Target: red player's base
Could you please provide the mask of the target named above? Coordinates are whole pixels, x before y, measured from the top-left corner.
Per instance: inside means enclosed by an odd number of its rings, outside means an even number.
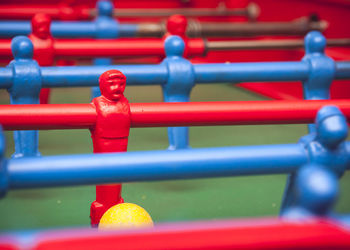
[[[121,196],[121,185],[119,184],[114,184],[110,185],[100,185],[96,186],[96,199],[91,205],[90,210],[90,214],[91,224],[93,227],[97,227],[103,214],[111,207],[120,203],[121,203],[125,202]]]
[[[49,102],[49,98],[51,90],[52,89],[46,88],[42,88],[44,89],[41,89],[39,98],[40,100],[40,104],[48,104]]]

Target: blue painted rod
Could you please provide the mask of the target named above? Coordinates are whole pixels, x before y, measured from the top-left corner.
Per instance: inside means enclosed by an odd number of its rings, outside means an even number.
[[[97,38],[97,30],[96,23],[92,21],[90,22],[86,21],[82,21],[78,22],[77,21],[71,22],[57,22],[53,21],[51,25],[51,31],[53,36],[59,38],[80,38],[84,37],[89,38]],[[29,21],[2,21],[0,24],[0,37],[13,37],[19,35],[27,35],[31,33],[31,25]],[[119,37],[126,37],[135,36],[138,28],[138,24],[118,24],[119,31]]]
[[[219,64],[194,64],[195,83],[214,83],[262,81],[302,81],[307,80],[309,73],[309,65],[305,62],[264,62],[260,63],[245,63]],[[132,85],[158,85],[167,83],[168,71],[165,65],[159,64],[157,65],[122,65],[100,66],[74,66],[52,67],[41,67],[41,71],[43,86],[48,88],[55,87],[70,87],[97,86],[99,76],[104,72],[111,69],[120,69],[127,77],[127,84]],[[350,79],[350,62],[336,62],[336,70],[335,79]],[[0,88],[9,88],[12,84],[12,70],[9,68],[0,68]]]
[[[246,82],[253,81],[303,81],[308,79],[309,73],[309,65],[305,62],[265,62],[261,63],[239,63],[225,64],[221,63],[213,64],[193,64],[195,73],[195,83],[201,83]],[[42,67],[43,87],[93,86],[97,86],[98,82],[98,77],[104,72],[110,69],[117,69],[123,72],[127,78],[127,84],[132,85],[157,85],[166,83],[168,74],[166,66],[160,64],[158,65],[121,65],[103,66],[99,67],[93,66],[74,67],[70,66],[64,67]],[[336,79],[346,78],[350,78],[350,62],[346,63],[342,62],[340,66],[340,78],[336,72]]]
[[[138,35],[139,25],[137,24],[120,24],[118,25],[119,31],[119,37],[136,37]]]
[[[349,79],[350,77],[350,61],[346,61],[342,62],[336,62],[336,79]]]
[[[7,21],[3,22],[0,22],[0,37],[6,38],[11,37],[13,37],[19,35],[26,35],[30,34],[31,30],[31,23],[27,21]]]
[[[16,189],[34,187],[64,186],[124,182],[181,179],[248,175],[289,173],[295,170],[300,166],[308,162],[307,150],[300,144],[285,144],[283,145],[269,145],[214,148],[167,151],[130,152],[126,153],[95,154],[64,156],[28,157],[8,160],[8,177],[10,188]]]
[[[51,26],[51,30],[52,34],[55,37],[68,38],[74,38],[89,37],[91,38],[96,37],[97,30],[96,25],[94,22],[83,22],[85,21],[80,22],[76,21],[70,22],[66,21],[68,22],[52,22]]]
[[[235,83],[253,81],[290,81],[307,80],[309,73],[309,65],[304,62],[266,62],[262,63],[230,63],[224,64],[220,63],[210,64],[199,64],[194,66],[196,82],[201,83],[224,82],[230,82]]]
[[[123,72],[127,78],[127,84],[132,85],[159,85],[167,82],[168,73],[165,65],[112,65],[110,66],[74,66],[52,67],[43,67],[41,68],[43,87],[49,88],[54,87],[68,87],[91,86],[98,86],[98,79],[102,73],[108,70],[117,69]]]
[[[241,82],[264,81],[304,81],[308,79],[310,67],[306,62],[274,62],[252,63],[248,63],[206,64],[200,64],[194,65],[194,68],[196,80],[195,81],[199,83],[228,82],[232,82],[237,83]],[[336,62],[336,68],[335,79],[350,79],[350,62]]]
[[[12,85],[13,78],[13,74],[12,69],[8,68],[1,68],[0,66],[0,88],[3,89],[7,89],[11,87]]]

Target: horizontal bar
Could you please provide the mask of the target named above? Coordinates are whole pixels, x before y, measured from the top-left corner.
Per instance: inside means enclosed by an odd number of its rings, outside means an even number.
[[[262,246],[266,249],[312,249],[350,249],[350,232],[345,228],[346,223],[342,225],[337,216],[336,220],[332,218],[320,218],[306,219],[301,222],[284,220],[280,218],[257,218],[218,220],[166,223],[157,223],[154,228],[135,230],[98,231],[87,228],[44,230],[37,230],[23,233],[23,231],[8,233],[0,237],[0,248],[9,249],[22,249],[24,236],[32,249],[86,249],[92,246],[100,246],[99,250],[114,249],[136,249],[140,250],[161,249],[258,249]]]
[[[164,44],[164,39],[160,38],[120,38],[118,39],[55,39],[53,43],[54,56],[61,57],[104,57],[127,56],[129,57],[134,56],[138,57],[147,56],[158,56],[162,58],[165,57]],[[186,44],[188,56],[204,56],[206,52],[206,41],[200,38],[196,38],[192,39],[189,39]],[[9,58],[13,59],[11,48],[11,39],[0,39],[0,57]]]
[[[57,22],[53,21],[51,25],[51,31],[53,36],[59,38],[97,38],[98,29],[97,24],[93,21],[79,21],[81,22],[76,21],[68,22],[69,21],[61,22]],[[137,29],[138,24],[118,24],[117,29],[118,27],[118,35],[121,37],[135,36]]]
[[[29,35],[31,32],[31,25],[29,21],[0,21],[0,37],[8,38],[10,37],[14,37],[18,35]]]
[[[334,105],[340,108],[344,115],[350,120],[350,100],[318,100],[304,101],[264,101],[208,102],[174,103],[130,103],[131,117],[131,127],[159,127],[182,126],[236,125],[271,124],[313,123],[317,112],[320,108],[326,105]],[[0,123],[5,130],[59,129],[77,129],[88,128],[94,126],[96,119],[96,110],[92,104],[52,104],[46,105],[0,105]]]
[[[8,89],[12,86],[13,78],[13,72],[11,68],[7,68],[7,67],[4,68],[0,67],[0,89]]]
[[[43,87],[49,88],[56,87],[71,87],[94,86],[98,86],[98,80],[101,74],[112,69],[119,69],[127,78],[127,85],[159,85],[167,83],[168,72],[165,65],[112,65],[110,66],[72,66],[50,67],[41,67],[42,79]]]
[[[250,23],[208,22],[201,22],[189,20],[186,34],[190,37],[240,37],[268,35],[283,35],[302,36],[312,30],[317,30],[322,31],[326,29],[328,25],[326,21],[311,21],[306,18],[300,20],[285,22],[254,22]],[[54,37],[61,38],[97,38],[98,29],[95,21],[67,21],[63,22],[57,21],[53,21],[51,25],[51,31]],[[162,37],[167,31],[164,23],[147,23],[131,24],[124,23],[122,24],[115,24],[115,28],[118,29],[119,37],[141,36],[146,37],[153,37],[151,36]],[[26,35],[31,33],[31,26],[29,21],[0,21],[0,37],[13,37],[17,35]],[[147,10],[149,13],[151,10]]]
[[[51,32],[54,37],[61,38],[97,38],[97,24],[93,21],[67,21],[63,22],[59,21],[53,21],[50,28]],[[13,37],[19,35],[27,35],[31,33],[31,25],[30,21],[0,21],[0,37],[8,38]],[[136,24],[119,24],[118,27],[120,36],[125,37],[129,35],[135,36],[137,31],[138,25]]]
[[[224,64],[220,63],[204,64],[198,64],[194,65],[195,79],[195,83],[213,83],[217,82],[235,83],[257,81],[303,81],[308,79],[309,71],[309,64],[305,62],[301,62],[272,62],[250,63],[228,63]]]
[[[201,102],[179,103],[135,103],[131,104],[131,119],[133,127],[152,127],[189,126],[202,126],[225,125],[243,125],[266,124],[274,124],[313,123],[318,110],[325,105],[334,105],[341,109],[344,115],[350,120],[350,100],[300,100],[296,101],[243,101],[221,102]]]
[[[336,73],[335,78],[338,79],[349,79],[350,77],[350,61],[345,61],[341,62],[340,61],[336,62]]]
[[[196,83],[232,83],[262,81],[304,81],[308,79],[309,71],[309,64],[302,61],[300,62],[272,62],[250,63],[225,63],[203,64],[193,64]],[[163,63],[156,65],[122,65],[100,66],[72,66],[50,67],[41,67],[42,86],[47,88],[58,87],[69,87],[98,86],[98,79],[103,72],[113,69],[117,69],[123,72],[127,78],[127,84],[132,85],[161,85],[166,83],[168,79],[168,69]],[[350,78],[350,62],[336,62],[336,66],[335,79],[345,79]],[[9,88],[12,81],[12,70],[8,68],[4,68],[0,70],[0,88]]]
[[[163,8],[141,9],[134,8],[130,9],[126,9],[122,8],[115,10],[114,15],[116,17],[166,17],[177,14],[186,16],[190,17],[209,16],[219,17],[226,16],[245,16],[254,20],[257,16],[259,11],[257,5],[251,4],[244,8],[228,9],[222,6],[215,9],[213,8],[183,8],[167,9]],[[92,11],[93,15],[95,15],[95,11]]]
[[[326,29],[329,24],[325,21],[311,21],[307,18],[302,18],[297,20],[288,22],[250,22],[242,24],[240,23],[220,23],[220,24],[212,22],[199,22],[191,24],[189,21],[189,27],[187,30],[187,35],[190,37],[195,37],[199,36],[206,37],[214,37],[218,36],[223,37],[233,36],[235,37],[258,36],[267,35],[302,36],[306,34],[312,30],[317,30],[322,31]]]
[[[157,38],[135,38],[133,39],[90,40],[85,39],[73,40],[66,40],[60,39],[55,41],[54,44],[55,55],[60,56],[74,56],[85,57],[108,56],[165,56],[164,49],[164,40]]]
[[[6,131],[7,129],[15,130],[19,129],[22,130],[43,129],[79,129],[92,127],[96,121],[96,110],[92,104],[45,104],[41,105],[0,105],[0,123]]]
[[[71,21],[59,22],[53,21],[50,28],[51,32],[54,37],[69,38],[76,38],[87,37],[92,38],[96,37],[97,29],[97,27],[95,23],[90,21]]]
[[[63,22],[59,22],[53,21],[50,28],[51,32],[54,37],[69,37],[73,38],[82,37],[96,37],[96,23],[88,21],[82,22],[75,21]],[[13,37],[19,35],[27,35],[31,33],[31,25],[30,21],[0,21],[0,37]]]
[[[119,17],[138,17],[151,16],[164,17],[176,14],[180,14],[188,16],[219,16],[217,17],[226,16],[246,16],[255,20],[259,12],[258,6],[255,4],[250,4],[245,8],[228,9],[224,6],[220,6],[217,8],[198,8],[158,9],[131,9],[119,8],[114,12],[114,16]],[[70,10],[77,19],[85,19],[96,16],[96,9],[91,9],[84,6],[69,6],[65,5],[63,6],[41,5],[30,4],[22,5],[7,4],[5,5],[1,5],[0,12],[0,17],[7,19],[14,19],[18,18],[29,19],[33,17],[37,12],[48,14],[51,18],[58,19],[62,18],[63,14],[62,8],[70,8]]]
[[[307,152],[302,144],[287,144],[285,145],[270,145],[215,148],[168,151],[130,152],[126,153],[78,155],[35,157],[27,157],[20,159],[11,159],[7,161],[7,174],[10,188],[14,189],[25,188],[81,185],[123,182],[186,179],[212,177],[220,177],[265,174],[280,174],[293,172],[300,166],[308,162]]]
[[[136,37],[137,35],[138,28],[139,24],[132,24],[122,23],[124,24],[119,24],[118,28],[119,36],[120,37]]]
[[[1,19],[31,19],[34,15],[38,13],[38,12],[43,13],[50,15],[51,18],[55,18],[58,19],[60,14],[60,8],[58,8],[58,6],[53,7],[52,5],[33,5],[11,4],[7,4],[5,5],[1,5],[0,10],[0,15]]]
[[[139,37],[156,37],[161,38],[165,35],[167,31],[166,24],[164,23],[151,23],[145,22],[147,23],[139,23],[137,27],[136,36]]]
[[[308,79],[310,67],[308,63],[303,61],[299,62],[272,62],[250,63],[233,63],[201,64],[194,64],[195,80],[196,83],[232,83],[262,81],[304,81]],[[132,85],[161,85],[167,83],[168,72],[165,65],[160,64],[158,65],[123,65],[101,66],[93,66],[41,67],[42,71],[43,87],[67,87],[90,86],[97,86],[99,76],[104,72],[111,69],[117,69],[123,72],[127,78],[127,84]],[[344,72],[350,68],[350,62],[342,62],[340,66],[341,73],[336,72],[335,79],[341,79],[347,78],[350,73]]]
[[[158,38],[132,38],[126,39],[121,38],[119,39],[79,39],[75,40],[69,39],[56,39],[53,44],[54,52],[55,56],[62,57],[84,57],[129,56],[155,56],[164,57],[164,39]],[[186,46],[187,48],[187,56],[204,56],[207,51],[234,50],[257,50],[272,49],[276,50],[283,49],[299,49],[304,48],[304,40],[299,39],[267,40],[254,40],[224,41],[205,41],[199,38],[188,39]],[[12,58],[11,45],[11,39],[0,40],[0,56],[4,56]],[[342,46],[340,47],[350,46],[350,39],[327,39],[327,47]]]
[[[304,48],[304,40],[300,39],[285,39],[281,40],[256,40],[224,41],[210,41],[206,42],[208,50],[259,50],[270,49],[277,50],[284,49],[282,50],[289,49],[300,49]],[[327,39],[327,47],[342,46],[350,46],[350,39]]]
[[[55,56],[72,57],[89,57],[122,56],[165,56],[164,49],[164,39],[158,38],[132,38],[126,39],[120,38],[122,39],[79,39],[75,40],[69,39],[58,39],[54,41],[53,45]],[[204,56],[206,51],[216,50],[214,51],[227,50],[242,50],[287,49],[299,49],[304,48],[304,40],[299,39],[267,40],[250,40],[228,41],[205,41],[202,39],[188,39],[186,46],[188,56]],[[5,39],[0,41],[0,56],[12,57],[11,46],[11,39]],[[350,46],[350,39],[327,39],[327,47],[342,46],[340,47]]]

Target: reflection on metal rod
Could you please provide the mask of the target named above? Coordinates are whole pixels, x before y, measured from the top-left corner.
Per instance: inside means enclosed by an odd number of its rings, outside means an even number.
[[[205,22],[200,23],[197,21],[190,21],[188,25],[187,35],[190,37],[202,37],[225,36],[229,37],[234,36],[238,37],[268,35],[304,35],[308,32],[312,30],[317,30],[322,31],[326,29],[329,24],[325,21],[312,21],[305,17],[289,22],[267,22],[245,23],[209,23]]]
[[[259,22],[231,23],[205,22],[200,22],[192,19],[188,20],[187,33],[188,37],[236,37],[259,36],[271,35],[296,36],[302,36],[308,33],[309,31],[314,30],[324,31],[328,26],[327,22],[322,20],[320,21],[313,21],[306,17],[304,17],[294,21],[288,22]],[[165,23],[143,23],[138,25],[137,36],[142,37],[162,37],[167,31]]]
[[[274,49],[298,49],[304,47],[304,41],[300,39],[301,40],[268,40],[252,41],[248,40],[242,41],[207,41],[207,49],[210,50],[251,50]],[[327,47],[338,46],[350,46],[350,39],[327,39]]]
[[[244,16],[251,20],[255,20],[259,14],[260,10],[258,6],[254,3],[250,3],[246,8],[228,9],[227,8],[224,3],[220,3],[216,9],[210,8],[192,8],[170,9],[119,9],[115,10],[114,15],[116,17],[167,17],[176,14],[178,14],[190,17],[207,16],[221,17],[222,16]],[[95,11],[92,11],[92,15],[95,15]]]

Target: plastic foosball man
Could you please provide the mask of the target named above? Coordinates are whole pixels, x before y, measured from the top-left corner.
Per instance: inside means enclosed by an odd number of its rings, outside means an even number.
[[[119,229],[127,229],[138,228],[153,227],[153,223],[152,219],[145,209],[135,204],[129,203],[121,203],[110,208],[105,212],[101,219],[98,227],[100,230]]]

